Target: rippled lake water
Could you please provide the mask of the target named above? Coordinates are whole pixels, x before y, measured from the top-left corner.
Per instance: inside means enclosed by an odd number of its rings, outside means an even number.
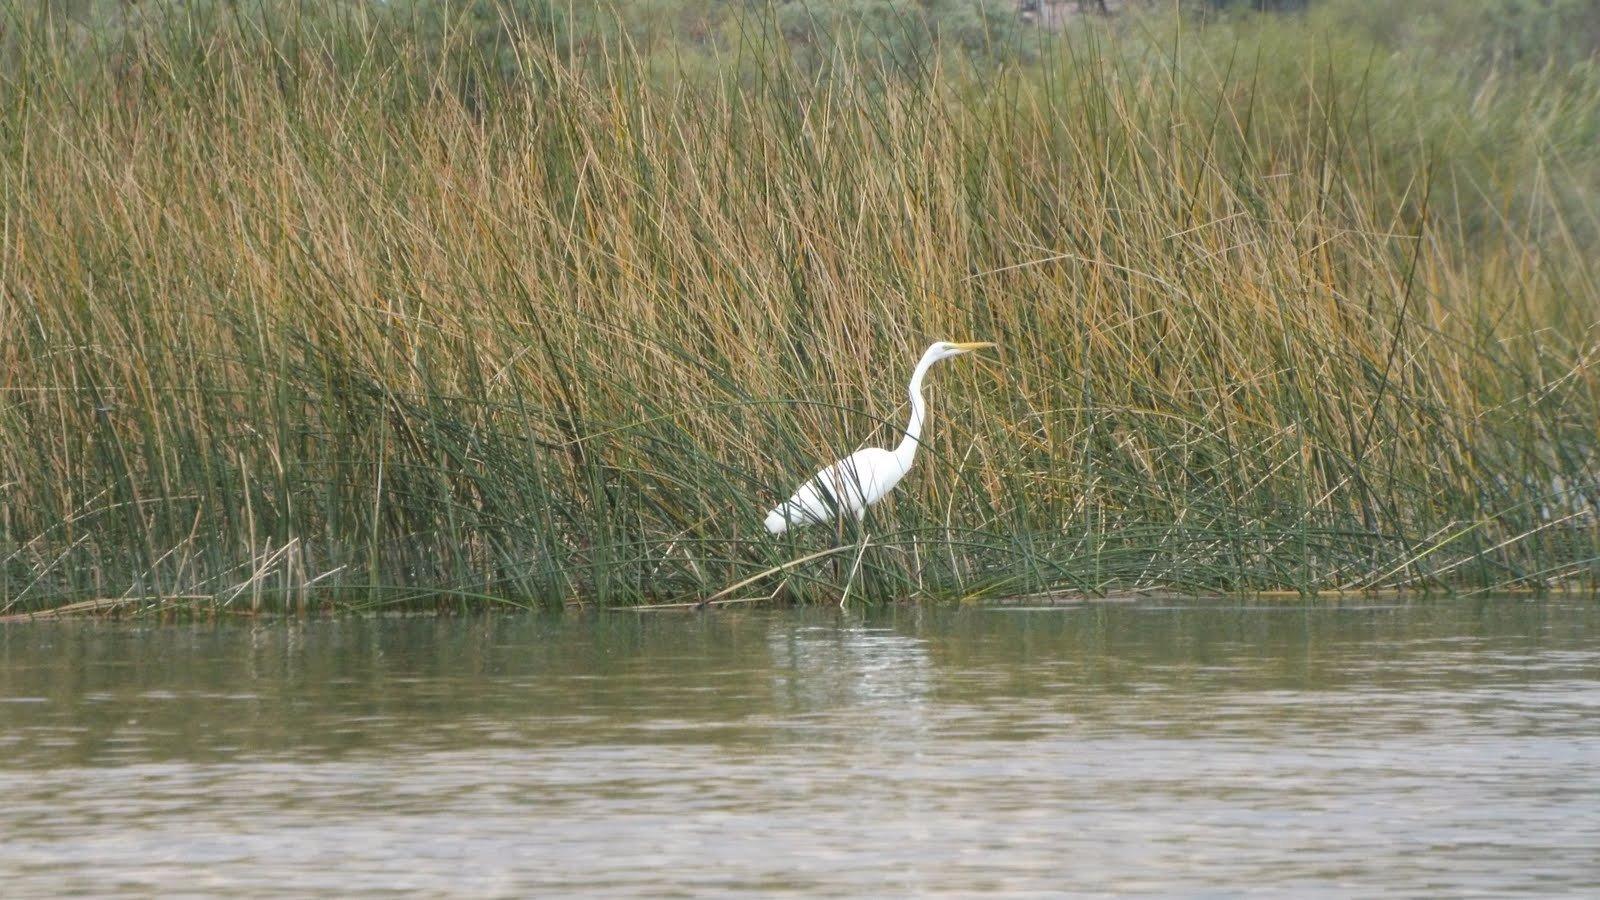
[[[1498,599],[1379,604],[1209,602],[1087,605],[1047,609],[895,609],[864,617],[836,611],[352,619],[209,624],[27,623],[0,626],[0,894],[10,897],[68,893],[539,895],[999,895],[1081,893],[1325,895],[1591,894],[1600,889],[1600,605],[1593,601]]]

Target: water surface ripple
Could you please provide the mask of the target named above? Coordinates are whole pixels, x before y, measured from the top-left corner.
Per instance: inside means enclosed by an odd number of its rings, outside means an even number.
[[[1600,884],[1600,605],[1593,601],[1499,599],[1393,604],[1103,604],[1054,609],[899,609],[864,617],[831,612],[720,612],[692,615],[352,619],[166,626],[92,623],[0,624],[0,892],[9,897],[86,893],[550,896],[1199,894],[1594,895]]]

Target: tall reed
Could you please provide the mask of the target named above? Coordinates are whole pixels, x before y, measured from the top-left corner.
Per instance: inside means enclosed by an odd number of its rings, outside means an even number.
[[[313,22],[219,17],[140,30],[113,46],[74,46],[53,22],[14,19],[4,47],[0,186],[0,612],[111,598],[252,607],[387,603],[619,604],[699,599],[750,579],[738,597],[882,599],[1148,588],[1223,591],[1591,586],[1595,573],[1599,398],[1595,249],[1554,188],[1565,151],[1533,126],[1498,169],[1477,167],[1404,129],[1403,88],[1309,34],[1294,65],[1253,60],[1181,27],[1136,37],[1096,25],[1039,41],[1022,63],[943,56],[873,68],[870,40],[842,32],[837,53],[798,60],[766,19],[752,18],[711,72],[673,78],[628,44],[563,45],[535,31],[517,35],[511,64],[450,31],[425,43],[403,22],[358,16]],[[918,469],[859,532],[766,537],[761,513],[818,465],[866,442],[896,442],[910,365],[930,339],[997,340],[994,362],[944,365],[929,381],[933,418]],[[1591,83],[1550,77],[1548,101],[1593,116]],[[789,566],[842,538],[851,550]]]

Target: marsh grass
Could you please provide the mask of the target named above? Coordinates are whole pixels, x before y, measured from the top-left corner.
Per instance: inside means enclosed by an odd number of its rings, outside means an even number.
[[[113,597],[247,609],[392,604],[634,604],[698,600],[762,573],[736,599],[865,600],[1145,588],[1209,591],[1591,587],[1596,569],[1597,290],[1590,222],[1574,217],[1561,127],[1595,112],[1591,81],[1549,76],[1544,118],[1495,98],[1492,115],[1527,115],[1492,166],[1439,138],[1471,131],[1474,109],[1425,108],[1376,63],[1310,34],[1279,36],[1277,63],[1174,24],[1127,33],[1096,23],[1040,43],[1020,66],[941,55],[891,77],[861,76],[872,48],[845,34],[832,61],[800,63],[756,16],[710,74],[670,78],[626,42],[575,48],[520,34],[510,74],[472,43],[352,16],[313,23],[237,20],[148,28],[111,46],[73,45],[52,22],[12,19],[5,40],[3,223],[0,266],[0,613]],[[761,513],[819,465],[861,444],[896,442],[910,366],[930,339],[997,340],[999,357],[943,364],[929,380],[932,421],[918,469],[860,532],[766,537]],[[790,566],[836,541],[862,548]]]

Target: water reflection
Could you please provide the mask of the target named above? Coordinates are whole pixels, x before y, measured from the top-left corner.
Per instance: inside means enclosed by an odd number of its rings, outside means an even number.
[[[890,628],[851,621],[770,631],[769,641],[773,691],[770,724],[790,727],[792,739],[821,740],[832,734],[842,740],[879,742],[898,738],[905,733],[922,734],[927,726],[926,704],[932,689],[932,668],[924,640]]]
[[[674,616],[406,618],[155,627],[73,622],[0,627],[0,796],[6,797],[0,875],[6,897],[66,892],[335,893],[603,894],[828,893],[1228,892],[1273,894],[1582,892],[1600,885],[1600,724],[1600,605],[1556,600],[1396,604],[1089,606],[1058,610],[894,610],[862,619],[831,612]]]

